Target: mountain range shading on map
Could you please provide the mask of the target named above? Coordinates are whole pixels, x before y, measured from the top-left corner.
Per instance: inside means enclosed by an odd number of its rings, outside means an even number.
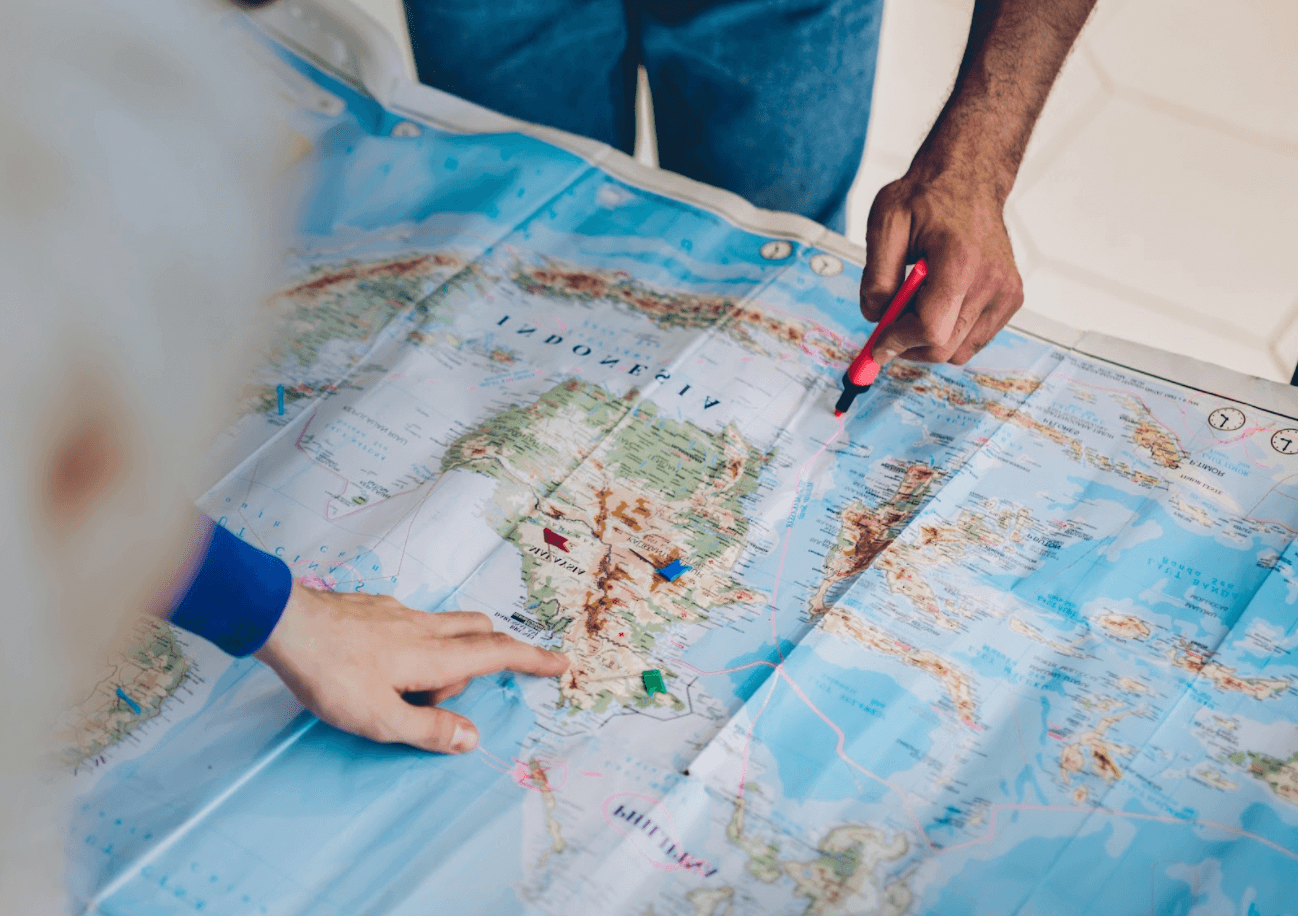
[[[79,766],[68,884],[78,904],[105,913],[337,914],[515,913],[734,916],[738,914],[1293,913],[1298,894],[1298,461],[1282,441],[1298,424],[1270,401],[1210,394],[1014,330],[1001,334],[967,368],[893,362],[848,418],[833,417],[838,381],[864,334],[856,302],[860,271],[834,240],[750,231],[711,211],[615,177],[573,153],[513,131],[471,136],[398,118],[350,86],[282,50],[279,63],[344,104],[295,111],[290,125],[311,143],[312,197],[278,302],[289,330],[246,391],[245,414],[227,438],[240,460],[199,502],[218,523],[285,560],[312,587],[389,593],[422,610],[482,609],[506,632],[569,655],[563,678],[483,677],[448,705],[479,724],[481,748],[456,759],[366,742],[320,724],[257,662],[204,660],[202,690],[182,690],[193,654],[156,626],[90,700],[67,763]],[[122,742],[159,709],[167,713],[142,741]]]

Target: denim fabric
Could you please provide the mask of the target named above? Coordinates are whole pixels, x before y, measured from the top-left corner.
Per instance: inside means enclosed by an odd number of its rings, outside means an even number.
[[[645,65],[653,96],[661,167],[736,192],[760,207],[802,214],[842,231],[845,198],[861,162],[868,120],[883,0],[406,0],[406,11],[420,80],[508,115],[588,136],[630,153],[634,145],[636,68]]]

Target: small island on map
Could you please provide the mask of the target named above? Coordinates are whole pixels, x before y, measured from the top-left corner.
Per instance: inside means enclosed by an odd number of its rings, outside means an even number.
[[[1246,767],[1251,776],[1266,783],[1278,797],[1298,806],[1298,752],[1283,760],[1259,752],[1238,752],[1229,756],[1230,762]]]
[[[142,618],[137,625],[133,645],[123,653],[109,660],[107,675],[98,683],[90,695],[72,711],[73,723],[68,736],[69,744],[63,755],[62,764],[74,770],[83,765],[92,764],[110,748],[127,739],[161,713],[167,700],[196,676],[192,661],[186,654],[177,632],[170,624],[151,618]]]

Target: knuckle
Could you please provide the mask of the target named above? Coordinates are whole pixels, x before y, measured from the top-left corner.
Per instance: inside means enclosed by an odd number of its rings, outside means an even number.
[[[980,246],[965,233],[946,233],[946,249],[951,256],[961,263],[969,263],[977,260],[981,252]]]
[[[876,194],[870,208],[869,215],[869,222],[882,221],[884,213],[896,205],[901,197],[902,181],[898,179],[888,183],[881,187]]]
[[[998,270],[996,285],[1003,295],[1011,298],[1022,293],[1022,280],[1017,270],[1011,265],[1007,265]]]
[[[1017,271],[1011,255],[995,252],[986,259],[985,268],[990,278],[999,286],[1009,286],[1017,277]]]
[[[374,722],[367,730],[367,737],[379,743],[391,744],[400,742],[402,738],[402,731],[395,722],[390,719],[386,718]]]
[[[449,714],[444,714],[439,712],[430,717],[431,721],[427,725],[424,737],[427,744],[440,749],[447,749],[451,747],[455,733],[455,719]]]
[[[905,359],[916,362],[931,363],[942,362],[941,352],[938,348],[930,347],[921,347],[906,352],[902,355]]]
[[[976,340],[971,339],[964,345],[952,360],[952,362],[958,365],[963,365],[968,362],[988,345],[991,338],[980,338]]]
[[[1004,265],[997,263],[985,268],[983,283],[992,296],[1009,291],[1012,284],[1011,273]]]
[[[946,343],[942,333],[942,317],[935,311],[925,314],[917,314],[917,334],[920,344],[927,347],[938,347]]]
[[[949,232],[938,232],[932,246],[941,252],[944,264],[954,276],[967,281],[977,261],[978,249],[971,241],[962,235]]]
[[[861,294],[864,299],[870,300],[869,304],[873,304],[888,297],[890,292],[883,277],[863,275]]]

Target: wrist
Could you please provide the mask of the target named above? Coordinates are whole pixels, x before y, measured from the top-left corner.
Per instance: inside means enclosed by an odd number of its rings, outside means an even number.
[[[908,180],[925,185],[951,184],[959,187],[962,195],[972,202],[994,207],[998,213],[1002,210],[1015,181],[1021,156],[998,137],[995,120],[965,114],[957,118],[948,118],[946,113],[934,128],[916,153],[907,171]]]
[[[902,181],[911,186],[913,192],[921,192],[928,196],[947,200],[950,207],[962,210],[978,210],[1001,217],[1013,179],[989,168],[988,164],[966,154],[921,149],[913,159]]]
[[[280,670],[288,653],[286,647],[293,642],[303,614],[302,603],[309,598],[307,590],[298,580],[294,579],[286,602],[276,624],[260,648],[254,653],[254,657],[276,670]]]

